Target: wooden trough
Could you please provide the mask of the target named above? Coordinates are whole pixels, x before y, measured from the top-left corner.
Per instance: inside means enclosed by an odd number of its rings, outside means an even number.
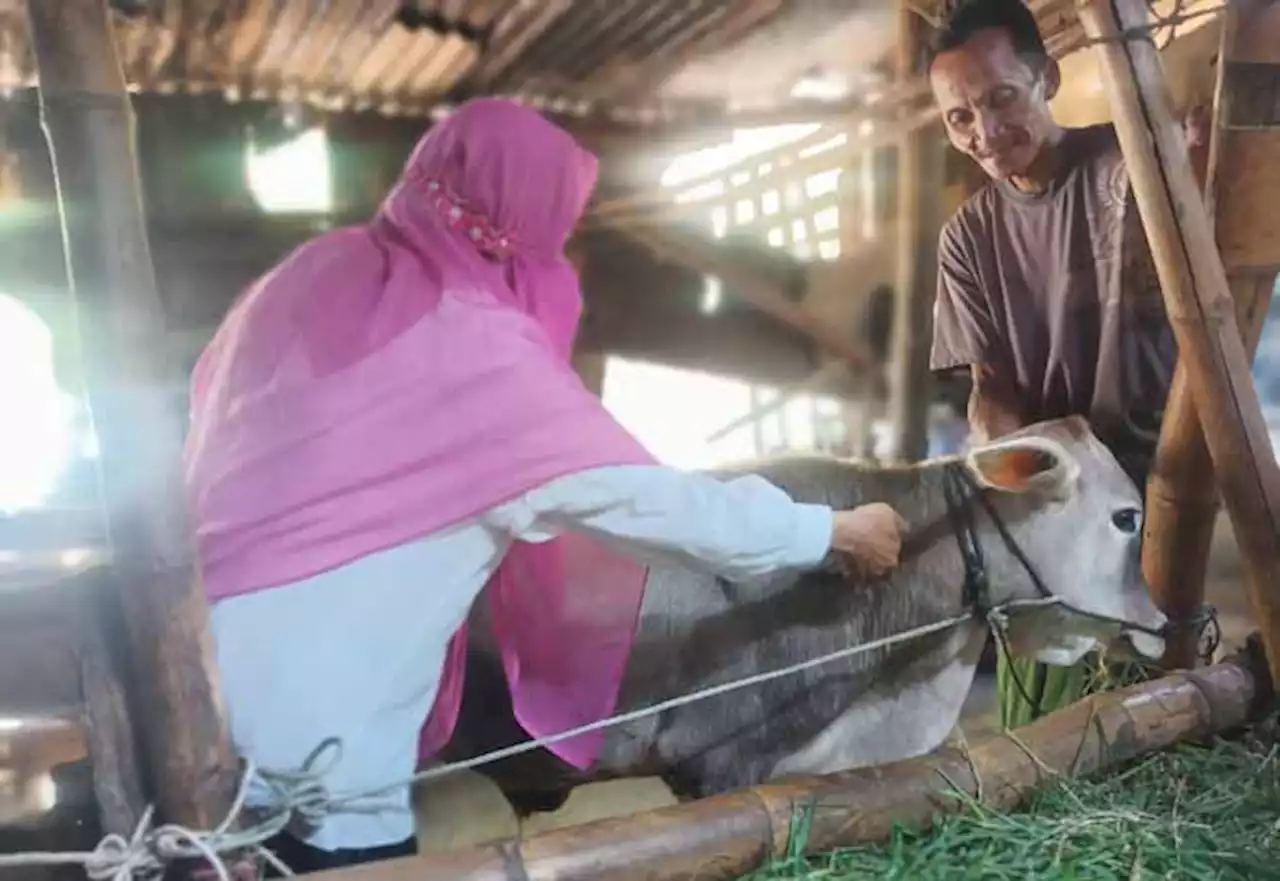
[[[1230,661],[1089,699],[1022,729],[1017,736],[989,735],[960,750],[866,771],[764,785],[668,809],[424,859],[406,859],[325,874],[374,881],[463,881],[733,878],[785,852],[798,810],[811,811],[806,847],[812,851],[885,838],[897,822],[924,824],[959,805],[954,789],[999,809],[1015,805],[1033,788],[1062,773],[1102,771],[1135,756],[1240,726],[1248,720],[1280,671],[1280,593],[1270,576],[1280,564],[1280,471],[1269,447],[1226,274],[1173,117],[1153,46],[1120,36],[1144,25],[1148,13],[1139,0],[1089,0],[1079,15],[1105,62],[1121,140],[1184,360],[1175,397],[1178,419],[1166,425],[1164,496],[1202,500],[1213,493],[1199,478],[1211,462],[1250,567],[1249,585],[1270,669]],[[109,722],[91,731],[90,755],[117,759],[121,778],[98,787],[107,831],[127,831],[143,793],[157,804],[163,820],[205,830],[218,823],[229,806],[237,772],[209,658],[206,610],[193,571],[179,500],[177,433],[160,404],[142,393],[122,402],[106,379],[143,389],[166,371],[150,341],[162,333],[138,187],[128,101],[111,41],[105,0],[28,0],[46,124],[58,173],[71,282],[81,312],[96,320],[85,341],[98,382],[89,391],[96,418],[106,414],[102,454],[117,577],[116,599],[127,620],[134,677],[127,683],[142,721],[131,730],[123,698],[125,674],[102,665],[102,682],[84,681],[85,692],[118,696],[94,717]],[[1203,533],[1206,520],[1179,521],[1178,505],[1163,505],[1163,531],[1148,537],[1166,568],[1189,533]],[[1169,579],[1160,600],[1183,621],[1203,596],[1200,581]],[[918,326],[903,331],[903,348],[919,348]],[[133,770],[131,758],[140,742],[143,768]],[[898,383],[915,386],[918,377],[903,374]],[[1200,461],[1194,475],[1177,465]],[[907,276],[929,274],[917,265]]]
[[[961,809],[966,803],[957,792],[1001,811],[1016,806],[1035,789],[1063,775],[1100,772],[1147,753],[1235,728],[1247,722],[1269,688],[1264,664],[1222,663],[1086,699],[1017,731],[1017,735],[987,734],[968,746],[878,768],[758,786],[665,809],[568,828],[519,841],[509,841],[421,858],[409,858],[318,874],[317,881],[516,881],[663,881],[734,879],[786,853],[796,818],[808,811],[806,853],[819,853],[843,846],[888,839],[897,823],[927,827],[936,816]]]

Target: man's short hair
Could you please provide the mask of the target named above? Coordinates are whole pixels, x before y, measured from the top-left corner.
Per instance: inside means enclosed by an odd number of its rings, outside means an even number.
[[[1021,0],[955,0],[931,42],[928,60],[930,67],[937,55],[964,45],[978,32],[990,29],[1002,30],[1009,36],[1015,52],[1038,72],[1048,62],[1049,56],[1033,13]]]

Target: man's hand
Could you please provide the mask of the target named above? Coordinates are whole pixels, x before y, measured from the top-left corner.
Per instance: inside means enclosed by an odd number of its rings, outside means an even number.
[[[873,576],[882,575],[898,565],[905,520],[891,507],[882,503],[873,503],[853,509],[834,513],[832,549],[852,557],[860,571]]]
[[[1016,389],[1013,383],[990,365],[977,364],[970,367],[973,383],[968,403],[968,420],[970,427],[970,442],[975,443],[985,443],[1013,432],[1024,426],[1025,422],[1022,416]]]

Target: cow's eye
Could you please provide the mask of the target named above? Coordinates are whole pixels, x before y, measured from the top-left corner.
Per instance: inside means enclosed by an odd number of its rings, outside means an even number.
[[[1133,534],[1137,533],[1141,522],[1141,511],[1136,508],[1123,508],[1114,512],[1112,516],[1112,521],[1115,527],[1125,534]]]

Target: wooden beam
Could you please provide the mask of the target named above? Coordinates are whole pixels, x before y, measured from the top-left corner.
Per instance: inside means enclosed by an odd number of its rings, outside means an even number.
[[[577,826],[524,839],[450,851],[437,856],[394,860],[317,874],[313,881],[511,881],[535,879],[562,881],[729,881],[788,854],[794,821],[804,816],[806,855],[890,838],[901,824],[926,829],[940,816],[967,810],[971,799],[997,811],[1012,809],[1037,788],[1072,775],[1097,773],[1178,742],[1233,728],[1248,720],[1256,698],[1265,688],[1246,667],[1225,663],[1088,698],[1018,730],[1018,737],[991,732],[969,741],[967,749],[945,748],[927,756],[883,766],[823,776],[787,779],[667,808]]]
[[[706,274],[719,277],[726,287],[738,293],[759,309],[779,321],[805,334],[830,355],[843,361],[852,369],[866,369],[875,363],[872,357],[852,336],[829,326],[806,311],[800,304],[792,302],[778,287],[760,276],[750,268],[728,258],[713,242],[692,235],[672,236],[656,230],[619,227],[621,231],[649,247],[658,255],[672,259]]]
[[[637,117],[652,114],[646,121],[617,119],[608,113],[586,118],[551,112],[553,118],[576,135],[597,143],[606,138],[615,143],[622,139],[649,146],[656,141],[688,139],[695,136],[729,138],[736,129],[814,123],[855,127],[863,119],[892,124],[895,111],[888,101],[870,107],[862,99],[830,101],[811,99],[793,99],[748,107],[703,111],[658,106],[634,111]],[[924,100],[918,85],[908,96],[916,102]]]
[[[850,376],[844,363],[835,361],[825,365],[802,381],[782,389],[775,398],[766,403],[752,405],[747,413],[735,419],[708,435],[705,440],[708,444],[717,442],[740,428],[757,423],[765,417],[782,409],[796,397],[803,395],[830,393],[829,385],[838,384],[846,384]]]
[[[78,609],[75,643],[83,702],[82,716],[87,750],[92,770],[92,785],[104,833],[130,837],[146,809],[145,788],[140,765],[140,740],[137,727],[139,713],[129,689],[127,627],[122,620],[115,575],[105,569],[94,569],[77,579],[86,585]]]
[[[163,818],[195,828],[214,828],[230,805],[239,770],[220,713],[210,656],[206,605],[192,561],[182,491],[180,422],[163,397],[173,372],[155,343],[164,334],[162,305],[157,293],[145,228],[134,147],[134,125],[105,0],[27,0],[40,81],[41,111],[56,175],[72,307],[76,314],[94,425],[101,444],[101,478],[120,599],[129,630],[152,788]]]
[[[924,128],[907,124],[900,140],[897,189],[899,229],[896,239],[897,278],[891,356],[889,362],[889,404],[892,458],[907,462],[922,460],[928,452],[928,408],[932,376],[928,365],[933,301],[936,293],[937,243],[946,165],[945,143],[936,124]],[[916,81],[922,72],[925,45],[929,32],[927,23],[907,5],[899,11],[899,48],[898,73],[900,82]]]
[[[1143,0],[1091,0],[1078,8],[1082,24],[1097,47],[1121,145],[1177,341],[1190,392],[1250,576],[1246,579],[1274,678],[1280,682],[1280,591],[1266,580],[1280,570],[1280,473],[1252,378],[1224,267],[1216,249],[1208,216],[1189,163],[1185,140],[1172,108],[1157,49],[1150,42],[1121,36],[1149,26],[1149,15]]]
[[[684,216],[705,208],[705,204],[733,197],[750,198],[770,189],[780,188],[791,182],[803,182],[803,176],[847,164],[865,153],[887,145],[899,143],[906,134],[935,123],[939,118],[936,106],[913,111],[903,119],[880,122],[871,133],[865,134],[855,125],[828,125],[801,140],[749,158],[719,170],[682,183],[678,190],[687,191],[746,172],[752,179],[723,196],[682,203],[673,203],[673,189],[657,187],[598,203],[591,208],[586,220],[590,223],[606,217],[619,222],[638,222],[646,219],[646,213],[661,218]],[[842,144],[810,155],[800,155],[843,134],[848,139]],[[770,170],[762,174],[758,169],[763,165],[773,165]]]

